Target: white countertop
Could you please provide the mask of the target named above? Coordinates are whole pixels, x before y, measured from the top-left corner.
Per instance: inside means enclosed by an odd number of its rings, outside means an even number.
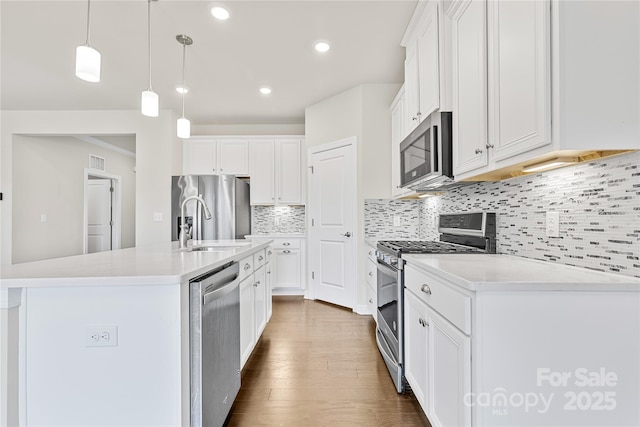
[[[162,243],[153,245],[31,262],[2,266],[0,277],[0,287],[5,288],[57,286],[149,285],[178,284],[232,261],[239,260],[269,245],[272,241],[266,238],[245,240],[194,241],[191,247],[217,245],[221,249],[214,252],[190,252],[178,248],[178,242]],[[223,248],[219,245],[236,245],[244,244],[240,246]]]
[[[269,234],[256,234],[244,236],[248,239],[261,238],[306,238],[306,234],[304,233],[271,233]]]
[[[415,266],[471,291],[557,290],[606,291],[640,291],[640,279],[624,275],[600,272],[587,269],[508,255],[491,254],[409,254],[403,256],[409,265]]]

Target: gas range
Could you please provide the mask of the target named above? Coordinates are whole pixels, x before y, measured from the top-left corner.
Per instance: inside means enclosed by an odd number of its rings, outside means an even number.
[[[405,254],[447,254],[470,253],[496,253],[495,240],[496,236],[495,225],[495,213],[476,212],[474,213],[447,214],[440,215],[439,222],[440,240],[428,241],[406,240],[387,240],[378,242],[376,252],[378,260],[395,268],[402,269],[403,263],[397,261]]]
[[[439,224],[440,240],[436,241],[390,240],[378,242],[376,254],[378,259],[377,276],[377,322],[376,339],[378,347],[399,394],[405,391],[407,385],[404,376],[404,265],[403,254],[430,253],[435,254],[482,253],[496,253],[496,223],[495,213],[476,212],[474,213],[450,214],[439,215]]]

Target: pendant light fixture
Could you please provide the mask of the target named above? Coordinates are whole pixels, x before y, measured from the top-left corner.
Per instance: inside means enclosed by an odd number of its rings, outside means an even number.
[[[87,36],[85,45],[79,46],[76,49],[76,62],[75,73],[78,78],[90,82],[100,82],[101,55],[100,52],[90,46],[90,0],[87,0]]]
[[[190,139],[190,121],[186,118],[184,114],[185,107],[185,91],[182,94],[182,117],[177,120],[177,137],[184,139]],[[189,36],[185,35],[177,35],[176,39],[183,47],[182,70],[182,87],[186,87],[185,84],[185,70],[186,50],[186,46],[190,45],[194,42]]]
[[[142,92],[141,97],[141,111],[143,115],[150,117],[158,117],[159,109],[159,99],[158,94],[153,91],[151,81],[151,32],[150,28],[151,24],[150,11],[151,0],[148,0],[147,14],[148,42],[148,66],[149,84],[148,89]]]

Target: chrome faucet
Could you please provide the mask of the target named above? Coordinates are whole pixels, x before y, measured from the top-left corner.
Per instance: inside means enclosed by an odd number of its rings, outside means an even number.
[[[212,215],[201,195],[197,196],[192,196],[188,197],[182,202],[181,209],[181,232],[179,236],[179,248],[186,248],[188,239],[188,231],[189,227],[185,220],[185,207],[187,202],[191,200],[196,200],[201,203],[204,210],[204,215],[206,220],[210,220],[212,217]]]

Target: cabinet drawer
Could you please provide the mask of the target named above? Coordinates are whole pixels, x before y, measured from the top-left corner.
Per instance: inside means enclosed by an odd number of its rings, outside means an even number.
[[[465,333],[469,335],[471,332],[471,297],[464,294],[458,291],[438,278],[431,275],[408,264],[405,268],[405,286],[423,301]]]
[[[270,246],[265,249],[266,260],[265,258],[265,263],[267,263],[271,262],[274,253],[274,249]]]
[[[374,262],[369,259],[367,259],[366,264],[366,280],[369,286],[373,287],[375,289],[377,286],[377,262],[378,261]]]
[[[274,239],[273,244],[275,249],[297,249],[301,247],[301,240],[299,239]]]
[[[240,280],[242,280],[253,273],[253,255],[250,256],[245,258],[239,261],[239,276]]]
[[[264,249],[253,254],[253,268],[257,270],[259,268],[265,264],[266,262],[266,252]]]

